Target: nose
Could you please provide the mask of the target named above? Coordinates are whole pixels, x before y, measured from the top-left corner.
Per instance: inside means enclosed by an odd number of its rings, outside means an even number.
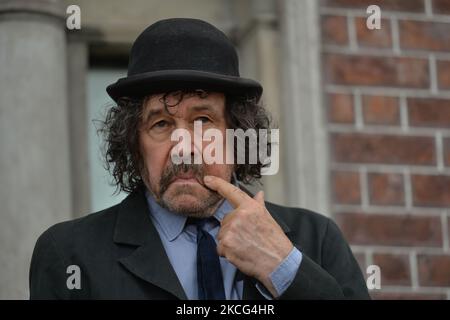
[[[174,164],[183,164],[181,163],[190,164],[202,164],[202,125],[200,121],[195,121],[193,129],[185,125],[177,127],[172,134],[171,139],[174,145],[171,150],[171,159]]]

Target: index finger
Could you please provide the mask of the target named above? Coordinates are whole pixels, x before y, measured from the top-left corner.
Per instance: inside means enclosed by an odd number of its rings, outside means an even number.
[[[218,177],[214,176],[204,176],[204,183],[211,189],[216,191],[230,202],[231,205],[235,208],[239,206],[243,202],[251,198],[243,191],[237,187],[226,181]]]

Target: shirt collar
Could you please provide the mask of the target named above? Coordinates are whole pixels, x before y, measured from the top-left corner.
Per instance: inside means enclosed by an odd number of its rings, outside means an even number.
[[[171,242],[174,240],[183,232],[187,217],[174,213],[164,208],[159,205],[151,194],[146,189],[145,193],[146,197],[149,207],[150,215],[154,218],[169,241]],[[224,199],[214,214],[214,216],[220,223],[226,214],[227,214],[234,209],[229,202],[225,199]]]
[[[227,214],[233,210],[234,209],[230,203],[229,204],[228,200],[224,199],[223,201],[216,211],[214,215],[214,216],[219,222],[223,222],[222,221],[226,214]]]

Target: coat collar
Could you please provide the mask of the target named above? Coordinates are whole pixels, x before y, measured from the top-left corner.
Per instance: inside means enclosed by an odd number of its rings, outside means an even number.
[[[119,262],[132,273],[138,277],[169,292],[180,299],[186,300],[187,298],[183,289],[171,264],[160,239],[157,231],[151,221],[148,211],[148,206],[145,198],[144,187],[132,193],[120,204],[114,234],[114,242],[123,244],[139,246],[130,255],[120,258]]]
[[[186,300],[187,297],[169,260],[157,231],[150,218],[148,204],[145,195],[145,188],[139,188],[125,198],[119,205],[113,238],[114,243],[136,246],[137,247],[130,255],[120,258],[119,262],[132,273],[143,280],[159,287],[169,292],[180,299]],[[264,299],[254,285],[256,280],[244,275],[244,286],[243,299],[249,300],[256,299]],[[267,202],[266,207],[276,221],[281,227],[286,234],[290,231],[283,219],[276,214],[276,206]]]

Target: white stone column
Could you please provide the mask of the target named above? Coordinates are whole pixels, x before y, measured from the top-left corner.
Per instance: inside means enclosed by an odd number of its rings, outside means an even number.
[[[88,137],[88,124],[87,87],[88,57],[88,49],[87,40],[77,33],[81,31],[70,31],[68,38],[67,46],[68,70],[68,105],[69,127],[71,176],[72,186],[72,208],[74,217],[80,217],[91,212],[91,198],[90,175]]]
[[[31,1],[16,0],[0,2],[0,177],[0,299],[17,299],[28,298],[28,276],[30,259],[36,239],[45,230],[54,223],[71,218],[71,185],[70,176],[67,101],[67,70],[65,23],[65,10],[57,0],[37,0]]]
[[[264,88],[262,100],[263,106],[268,110],[272,117],[274,126],[283,130],[282,117],[282,106],[280,102],[280,62],[279,58],[280,50],[280,36],[277,21],[276,2],[273,0],[255,0],[239,1],[234,1],[235,23],[237,30],[236,35],[240,58],[240,69],[243,76],[255,79],[261,82]],[[283,153],[283,140],[280,138],[280,164],[278,174],[267,176],[263,176],[262,180],[266,200],[281,204],[286,204],[285,182],[285,175],[284,166],[281,164],[285,156]],[[260,189],[257,184],[252,191]]]
[[[288,204],[294,206],[299,206],[314,210],[329,215],[329,192],[328,145],[326,132],[324,111],[321,100],[322,96],[320,70],[320,34],[318,4],[318,0],[280,0],[282,53],[281,57],[282,69],[282,82],[281,91],[283,131],[281,133],[283,144],[284,164],[286,181],[284,189],[286,193]]]

